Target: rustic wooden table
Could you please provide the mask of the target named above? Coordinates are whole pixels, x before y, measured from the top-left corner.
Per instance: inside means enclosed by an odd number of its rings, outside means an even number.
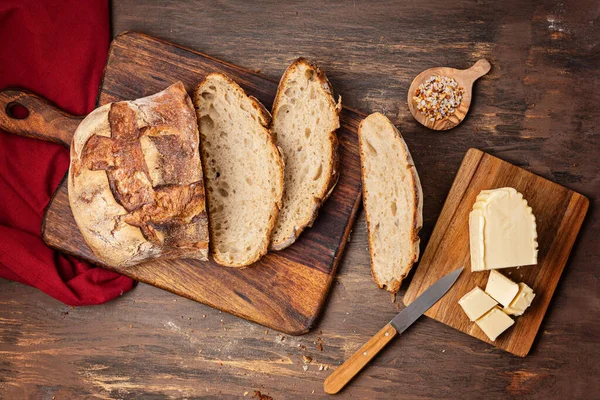
[[[421,245],[425,246],[466,149],[475,146],[584,194],[592,200],[592,206],[531,353],[525,359],[513,356],[425,317],[375,359],[371,366],[337,397],[342,398],[600,398],[600,329],[599,246],[600,218],[596,208],[600,198],[599,75],[599,8],[597,0],[543,1],[473,1],[401,2],[379,1],[291,4],[222,1],[217,3],[120,0],[112,5],[112,34],[128,30],[142,31],[277,78],[291,60],[300,55],[319,61],[346,105],[366,112],[381,111],[391,118],[403,133],[416,162],[424,190],[424,226]],[[395,305],[388,294],[376,288],[370,277],[365,221],[361,211],[319,326],[303,337],[286,336],[143,284],[117,300],[101,306],[69,308],[32,288],[0,279],[0,397],[60,399],[89,397],[138,398],[250,398],[256,389],[277,399],[326,397],[321,385],[328,374],[399,311],[405,283]],[[430,132],[411,118],[406,103],[406,92],[414,75],[427,68],[440,65],[465,68],[483,56],[493,64],[493,70],[476,84],[472,109],[462,125],[446,133]],[[303,355],[313,359],[306,370]]]

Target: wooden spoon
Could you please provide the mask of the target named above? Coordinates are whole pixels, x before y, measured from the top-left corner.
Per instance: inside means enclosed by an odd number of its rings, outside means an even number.
[[[413,81],[409,89],[407,98],[409,109],[413,116],[418,122],[427,127],[434,130],[448,130],[460,124],[465,117],[469,109],[471,101],[473,85],[475,81],[489,72],[491,68],[490,63],[485,59],[481,59],[474,64],[471,68],[464,70],[460,70],[447,67],[437,67],[428,69],[419,74]],[[464,90],[461,103],[456,109],[455,112],[445,119],[432,121],[418,110],[413,99],[415,93],[418,87],[433,75],[437,75],[444,76],[455,79]]]

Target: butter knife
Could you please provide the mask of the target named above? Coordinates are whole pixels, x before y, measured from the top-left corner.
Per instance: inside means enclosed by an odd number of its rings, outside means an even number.
[[[324,391],[329,394],[334,394],[338,392],[374,358],[377,353],[382,349],[398,334],[402,333],[418,319],[442,297],[454,284],[462,272],[464,267],[462,267],[444,276],[423,292],[423,293],[401,312],[396,316],[374,336],[332,373],[327,378],[324,383]]]

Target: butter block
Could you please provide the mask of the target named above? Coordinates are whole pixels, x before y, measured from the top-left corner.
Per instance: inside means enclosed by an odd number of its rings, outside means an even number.
[[[520,289],[519,285],[497,271],[491,270],[489,275],[485,290],[485,292],[504,307],[508,307],[515,299]]]
[[[506,307],[502,310],[507,314],[512,315],[519,316],[523,314],[526,309],[530,306],[535,296],[535,294],[531,288],[526,284],[521,282],[517,285],[519,285],[519,291],[514,300]]]
[[[482,190],[477,197],[469,217],[469,230],[471,265],[471,271],[479,271],[537,264],[538,249],[535,216],[522,195],[513,188],[506,187],[492,190]]]
[[[495,300],[486,293],[480,287],[475,287],[475,288],[463,296],[458,302],[471,321],[474,321],[478,319],[498,304]]]
[[[514,324],[514,320],[500,309],[497,305],[496,307],[492,308],[489,312],[477,320],[476,323],[489,338],[491,341],[495,341],[497,337],[505,331]]]
[[[484,214],[481,209],[476,209],[475,205],[469,216],[469,231],[470,243],[471,265],[471,270],[472,272],[485,270],[484,256],[485,252],[484,237],[484,229],[485,223]]]

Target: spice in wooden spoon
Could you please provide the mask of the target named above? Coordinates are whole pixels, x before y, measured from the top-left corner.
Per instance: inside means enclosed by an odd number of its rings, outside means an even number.
[[[433,75],[417,88],[413,97],[415,103],[418,110],[432,122],[447,118],[454,113],[460,104],[463,96],[464,90],[454,78],[437,75]]]
[[[421,73],[413,80],[408,93],[408,105],[412,114],[419,123],[431,129],[438,130],[447,130],[456,126],[465,118],[471,103],[473,83],[482,76],[490,72],[491,66],[487,60],[481,59],[470,68],[465,70],[443,67],[431,68]]]

